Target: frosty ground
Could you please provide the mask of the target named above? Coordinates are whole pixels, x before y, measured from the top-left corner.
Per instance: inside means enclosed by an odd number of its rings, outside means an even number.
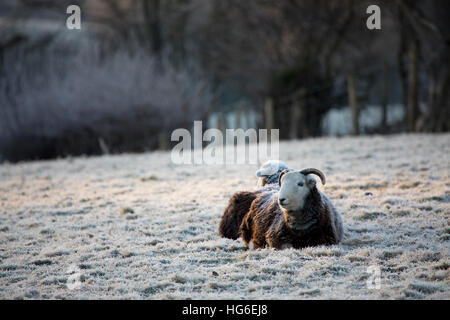
[[[327,175],[327,185],[320,188],[331,198],[342,213],[346,231],[344,242],[336,246],[281,250],[267,249],[248,251],[241,242],[220,238],[216,232],[220,218],[230,196],[236,191],[254,189],[256,184],[255,165],[233,166],[180,166],[172,164],[169,152],[76,158],[0,165],[0,299],[314,299],[450,299],[449,241],[450,237],[450,134],[435,135],[407,135],[313,139],[280,143],[280,158],[293,168],[317,167]],[[367,288],[368,266],[379,266],[381,273],[381,289]]]

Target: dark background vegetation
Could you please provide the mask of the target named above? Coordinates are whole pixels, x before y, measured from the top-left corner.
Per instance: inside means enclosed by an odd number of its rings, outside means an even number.
[[[347,108],[351,111],[350,133],[441,132],[450,130],[450,0],[388,0],[378,1],[340,0],[262,0],[256,1],[224,0],[2,0],[0,4],[0,162],[51,158],[71,155],[134,152],[170,148],[170,133],[177,127],[191,128],[194,120],[208,120],[214,114],[218,128],[232,127],[225,116],[231,112],[241,121],[251,111],[258,116],[246,127],[279,128],[281,139],[294,139],[324,135],[322,121],[329,110]],[[377,105],[382,118],[375,127],[361,132],[361,112],[369,105]],[[69,4],[79,4],[82,10],[82,31],[65,28],[66,9]],[[368,30],[366,9],[371,3],[381,6],[381,30]],[[399,103],[404,111],[401,121],[388,121],[389,107]]]

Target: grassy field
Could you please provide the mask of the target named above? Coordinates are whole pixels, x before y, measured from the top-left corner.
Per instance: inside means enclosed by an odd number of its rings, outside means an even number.
[[[405,135],[346,138],[324,138],[280,143],[280,158],[295,169],[314,167],[321,169],[327,176],[327,185],[321,188],[332,200],[343,215],[346,236],[342,244],[333,246],[278,251],[270,249],[248,251],[240,240],[234,241],[218,237],[217,230],[220,218],[230,196],[237,191],[255,189],[257,166],[177,166],[172,164],[169,152],[65,159],[0,165],[0,299],[9,299],[325,299],[450,299],[449,243],[450,237],[450,134],[436,135]],[[370,265],[380,269],[381,284],[379,289],[367,287]]]

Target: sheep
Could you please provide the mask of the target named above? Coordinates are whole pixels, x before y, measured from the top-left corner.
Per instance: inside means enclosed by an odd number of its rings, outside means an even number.
[[[256,172],[258,179],[257,187],[262,187],[268,184],[278,184],[278,180],[280,173],[284,170],[291,170],[284,162],[277,160],[269,160],[262,165]]]
[[[341,215],[328,198],[316,188],[316,181],[311,174],[316,174],[321,178],[322,184],[325,184],[325,177],[322,172],[316,169],[310,168],[299,171],[285,170],[279,175],[279,190],[272,188],[260,192],[253,201],[248,212],[244,217],[238,231],[247,247],[252,248],[263,248],[267,246],[278,249],[290,248],[301,248],[311,246],[337,244],[343,239],[343,225]]]
[[[250,191],[239,192],[234,194],[230,199],[220,221],[218,232],[220,236],[234,240],[239,238],[239,228],[243,218],[248,212],[253,201],[257,198],[260,193],[275,189],[279,190],[278,182],[278,178],[283,170],[290,170],[285,163],[277,160],[270,160],[265,162],[256,173],[258,180],[257,186],[264,187],[252,192]]]

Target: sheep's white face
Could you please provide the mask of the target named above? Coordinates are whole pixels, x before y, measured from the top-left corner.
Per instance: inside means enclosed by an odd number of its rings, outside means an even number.
[[[285,211],[290,212],[301,210],[304,206],[305,201],[310,192],[310,189],[316,185],[316,181],[314,177],[310,174],[305,176],[301,173],[297,171],[292,171],[286,173],[282,175],[280,181],[281,187],[279,192],[279,196],[278,203]]]

